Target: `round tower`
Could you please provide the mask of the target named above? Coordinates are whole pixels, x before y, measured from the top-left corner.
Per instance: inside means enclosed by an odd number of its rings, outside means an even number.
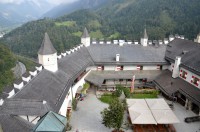
[[[81,38],[81,43],[86,47],[90,46],[90,36],[89,36],[87,28],[85,27],[84,31]]]
[[[41,47],[38,52],[38,56],[39,64],[42,64],[45,70],[46,69],[50,71],[55,72],[58,70],[57,57],[57,52],[55,48],[53,46],[47,33],[46,32],[41,46]]]

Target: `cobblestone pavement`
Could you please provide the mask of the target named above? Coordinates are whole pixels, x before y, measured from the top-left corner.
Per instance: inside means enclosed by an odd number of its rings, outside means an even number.
[[[90,91],[84,99],[83,101],[79,101],[78,104],[77,111],[73,111],[72,114],[71,119],[72,131],[75,132],[78,130],[78,132],[111,132],[111,129],[106,128],[101,122],[102,120],[100,112],[105,108],[109,106],[108,105],[99,101],[94,93],[93,89],[92,91]]]

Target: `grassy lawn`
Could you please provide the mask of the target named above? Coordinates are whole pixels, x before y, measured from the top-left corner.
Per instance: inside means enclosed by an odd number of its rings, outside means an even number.
[[[63,26],[72,27],[76,25],[76,22],[74,21],[66,21],[64,22],[55,22],[55,25],[58,26]]]
[[[107,103],[108,104],[112,102],[112,100],[118,98],[116,97],[111,94],[105,94],[103,95],[98,99],[102,102],[105,103]]]
[[[157,94],[133,94],[132,93],[131,98],[136,98],[140,99],[147,98],[157,98]]]

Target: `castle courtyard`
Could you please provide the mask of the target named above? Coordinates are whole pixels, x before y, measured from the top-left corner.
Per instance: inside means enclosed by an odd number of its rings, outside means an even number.
[[[101,122],[102,120],[100,112],[105,108],[109,106],[108,105],[99,101],[97,98],[93,89],[92,88],[82,102],[81,100],[78,102],[77,111],[73,111],[72,113],[71,120],[72,130],[70,131],[87,132],[108,132],[112,130],[110,129],[105,127]],[[180,121],[180,123],[176,124],[174,124],[174,128],[175,127],[177,132],[200,132],[200,127],[199,122],[190,123],[186,123],[184,122],[184,118],[187,117],[196,116],[192,111],[186,110],[184,106],[183,106],[178,103],[174,103],[174,107],[173,111],[177,117]],[[126,129],[126,132],[131,132],[132,130],[133,129],[130,128]],[[171,102],[170,103],[167,99],[166,101],[169,105]],[[159,98],[164,98],[161,96],[159,96]]]

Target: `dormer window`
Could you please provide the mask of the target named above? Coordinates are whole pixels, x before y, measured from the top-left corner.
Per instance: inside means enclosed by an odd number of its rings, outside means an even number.
[[[199,86],[199,83],[200,79],[196,77],[192,76],[191,83],[192,83],[197,86]]]
[[[187,77],[187,72],[182,70],[180,70],[180,77],[184,78],[185,80]]]

